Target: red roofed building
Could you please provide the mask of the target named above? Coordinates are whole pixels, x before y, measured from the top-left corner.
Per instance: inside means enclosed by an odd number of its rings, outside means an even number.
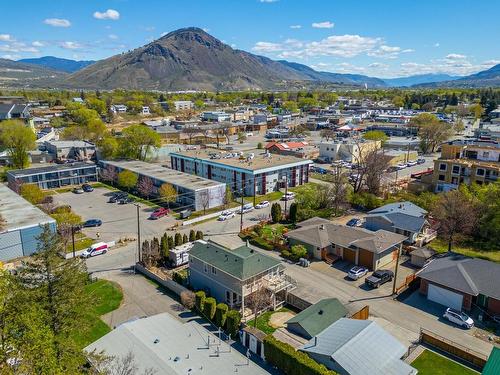
[[[317,147],[309,145],[307,142],[270,142],[266,144],[265,149],[271,153],[285,155],[289,155],[302,158],[309,159],[316,159],[319,155],[319,151]]]

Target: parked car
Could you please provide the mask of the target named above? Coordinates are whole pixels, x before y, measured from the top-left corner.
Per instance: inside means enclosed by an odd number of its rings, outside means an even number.
[[[83,194],[84,192],[84,190],[83,189],[79,187],[75,187],[72,191],[73,193],[78,194]]]
[[[363,222],[362,219],[358,218],[354,218],[350,220],[346,223],[347,226],[352,227],[358,227],[362,226]]]
[[[418,158],[417,160],[417,164],[423,164],[427,161],[423,158]]]
[[[83,191],[86,192],[91,192],[95,189],[89,184],[83,184],[82,187]]]
[[[154,220],[156,220],[162,217],[167,215],[169,213],[169,209],[162,207],[159,208],[152,212],[149,218],[149,219]]]
[[[414,161],[408,161],[406,164],[407,167],[411,167],[416,165],[418,164],[416,160]]]
[[[192,213],[192,211],[188,209],[184,210],[179,213],[181,219],[185,219],[189,218],[189,217]]]
[[[387,282],[393,281],[392,280],[395,274],[390,270],[377,270],[373,272],[371,276],[370,276],[365,279],[365,284],[373,288],[377,288]]]
[[[218,218],[219,221],[224,221],[229,219],[235,217],[235,213],[232,211],[223,211]]]
[[[102,221],[99,219],[89,219],[83,223],[83,227],[98,227],[102,225]]]
[[[119,201],[121,199],[125,197],[127,197],[127,193],[123,192],[114,192],[110,198],[109,198],[108,202],[111,203],[115,203]]]
[[[291,192],[288,192],[282,196],[281,199],[283,201],[293,200],[295,197],[295,193]]]
[[[118,200],[118,204],[122,204],[120,205],[127,204],[133,202],[133,199],[129,197],[122,197]]]
[[[408,166],[404,163],[399,163],[395,166],[396,168],[396,170],[401,170],[406,168]]]
[[[460,311],[451,308],[447,308],[444,314],[443,313],[443,318],[447,319],[449,321],[467,329],[469,329],[473,327],[474,326],[474,322],[472,318],[471,318],[466,314]]]
[[[269,201],[263,201],[259,203],[254,207],[257,209],[261,209],[269,206],[270,205]]]
[[[353,266],[348,272],[348,277],[353,280],[357,280],[362,277],[364,276],[368,273],[368,269],[364,267],[360,266]]]
[[[240,214],[244,214],[248,212],[250,212],[254,210],[254,208],[253,204],[249,203],[248,203],[244,205],[239,211]]]
[[[89,258],[94,256],[101,255],[107,253],[108,248],[109,248],[107,243],[103,242],[99,242],[92,245],[83,252],[80,256],[82,258]]]

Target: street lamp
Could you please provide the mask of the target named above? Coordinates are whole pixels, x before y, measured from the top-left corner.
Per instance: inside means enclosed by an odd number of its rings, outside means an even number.
[[[287,202],[288,196],[287,198],[288,188],[288,177],[286,173],[283,177],[282,175],[282,180],[284,181],[285,185],[285,195],[284,212],[284,216],[286,220],[287,214]]]

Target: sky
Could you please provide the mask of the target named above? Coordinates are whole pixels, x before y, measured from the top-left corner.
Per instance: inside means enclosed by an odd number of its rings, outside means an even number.
[[[386,78],[428,73],[445,73],[453,75],[468,75],[500,63],[500,0],[341,0],[86,0],[0,0],[2,12],[0,27],[0,57],[12,59],[29,58],[49,55],[80,60],[95,60],[105,58],[144,45],[177,28],[196,26],[235,48],[277,59],[284,59],[305,64],[317,70],[344,73],[354,73]]]

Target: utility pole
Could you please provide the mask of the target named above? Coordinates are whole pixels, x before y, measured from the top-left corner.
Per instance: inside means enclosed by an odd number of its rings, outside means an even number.
[[[243,208],[244,204],[243,195],[243,186],[241,189],[241,203],[240,220],[240,233],[242,232],[243,228]]]
[[[140,254],[141,246],[141,241],[140,222],[140,208],[139,204],[133,204],[136,206],[137,218],[137,235],[138,239],[137,246],[137,254],[138,262],[142,261],[141,260],[141,252]]]
[[[288,191],[288,174],[285,174],[285,194],[284,211],[284,216],[286,221],[287,215],[287,203],[288,199],[287,195]]]
[[[73,258],[77,257],[76,256],[75,251],[75,240],[74,236],[75,232],[75,228],[72,224],[71,228],[72,242],[72,248]]]
[[[392,294],[394,295],[396,292],[396,287],[398,270],[399,264],[400,256],[402,249],[402,244],[400,244],[398,250],[396,262],[395,273],[394,275],[393,288]]]
[[[253,177],[253,204],[255,207],[256,203],[256,179],[254,175]]]

